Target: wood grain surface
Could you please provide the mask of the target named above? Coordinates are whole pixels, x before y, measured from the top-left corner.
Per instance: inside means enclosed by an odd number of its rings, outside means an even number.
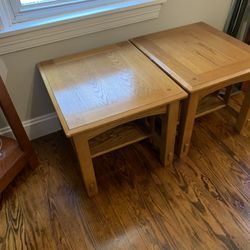
[[[144,55],[129,42],[122,43],[113,45],[102,48],[89,51],[83,53],[41,63],[39,67],[41,74],[66,135],[71,136],[84,131],[95,128],[120,119],[182,99],[188,95],[172,80],[166,75]]]
[[[196,114],[196,118],[207,114],[213,112],[217,110],[225,107],[226,106],[226,102],[221,98],[219,97],[217,92],[214,93],[209,95],[202,98],[201,99],[199,102],[198,107]]]
[[[204,23],[201,22],[148,35],[133,39],[132,42],[153,61],[172,77],[184,88],[189,92],[193,92],[216,86],[221,83],[229,82],[233,79],[231,84],[242,81],[250,78],[250,47],[246,44]]]
[[[89,145],[92,159],[93,158],[99,156],[106,153],[123,147],[150,137],[151,135],[150,131],[147,130],[150,130],[141,126],[135,122],[131,122],[114,128],[114,129],[109,130],[105,133],[103,133],[89,141]]]
[[[64,136],[62,132],[50,135],[32,142],[40,158],[41,165],[36,170],[27,169],[6,189],[3,195],[0,207],[0,250],[29,249],[103,249],[111,250],[124,249],[209,249],[213,250],[222,249],[239,249],[248,250],[250,245],[250,126],[245,129],[244,135],[240,135],[234,130],[232,125],[235,121],[229,110],[223,109],[197,119],[189,157],[182,161],[177,159],[172,166],[162,168],[148,142],[138,143],[93,159],[99,185],[99,193],[96,197],[89,199],[83,186],[78,163],[70,143]],[[236,96],[228,103],[234,108],[239,108],[242,100]]]
[[[161,68],[167,74],[189,93],[188,100],[185,100],[181,114],[180,129],[178,141],[177,153],[180,158],[186,157],[189,151],[193,128],[194,118],[210,113],[224,106],[222,104],[209,101],[200,105],[201,110],[197,107],[201,98],[221,89],[229,86],[233,84],[246,81],[250,79],[250,48],[247,44],[224,33],[202,22],[192,24],[132,39],[131,42]],[[247,122],[250,112],[249,104],[250,102],[250,88],[246,93],[245,98],[238,118],[236,122],[236,128],[240,134]],[[228,102],[227,95],[224,102]]]

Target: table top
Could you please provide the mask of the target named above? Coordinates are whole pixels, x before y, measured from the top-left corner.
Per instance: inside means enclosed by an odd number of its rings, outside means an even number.
[[[167,73],[173,77],[182,87],[190,93],[214,86],[219,83],[225,82],[243,75],[250,78],[250,47],[242,42],[204,23],[200,22],[148,35],[133,39],[132,42],[144,53]]]
[[[78,133],[127,117],[186,97],[187,95],[183,90],[142,53],[129,42],[125,42],[74,55],[52,60],[39,64],[39,69],[52,101],[64,130],[67,136],[72,136]]]

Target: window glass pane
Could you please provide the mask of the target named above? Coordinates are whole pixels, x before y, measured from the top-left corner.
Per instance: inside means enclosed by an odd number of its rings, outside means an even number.
[[[56,0],[20,0],[21,4],[23,5],[36,4],[41,3],[52,2]]]

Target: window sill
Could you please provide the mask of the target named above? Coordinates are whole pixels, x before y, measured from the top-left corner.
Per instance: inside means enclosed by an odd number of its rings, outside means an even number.
[[[72,38],[92,33],[114,28],[151,19],[158,18],[162,3],[167,0],[127,0],[122,2],[103,7],[63,16],[33,21],[14,24],[9,27],[4,27],[0,32],[0,55],[47,44]]]

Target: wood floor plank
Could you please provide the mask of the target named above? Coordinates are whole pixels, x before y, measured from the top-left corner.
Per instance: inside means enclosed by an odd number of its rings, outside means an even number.
[[[199,246],[199,242],[205,249],[210,249],[214,237],[218,246],[214,245],[215,249],[219,249],[223,246],[226,248],[238,249],[237,244],[231,238],[229,233],[225,229],[224,222],[230,222],[232,218],[231,214],[225,211],[225,204],[212,193],[212,195],[205,187],[203,181],[207,177],[200,178],[196,178],[200,176],[198,167],[195,172],[191,167],[195,164],[190,164],[190,159],[188,163],[181,162],[174,165],[172,170],[168,172],[168,175],[160,174],[159,178],[162,182],[161,187],[171,186],[175,186],[175,192],[178,190],[170,199],[175,202],[173,206],[177,220],[181,220],[183,225],[185,225],[183,232],[179,232],[180,235],[187,235],[187,231],[197,236],[195,245],[191,245],[188,249],[192,249]],[[241,235],[245,228],[241,231],[237,226],[232,225],[230,229],[230,233],[234,232],[235,235]],[[245,242],[245,248],[247,245],[248,234],[244,233],[244,237],[238,242]],[[209,238],[207,234],[208,230],[211,233]],[[175,197],[180,197],[183,199],[175,199]],[[221,241],[222,246],[219,245]],[[180,189],[177,189],[178,185]],[[174,192],[170,192],[171,195]]]
[[[234,120],[228,111],[224,109],[197,119],[193,135],[191,148],[188,159],[181,161],[175,160],[173,165],[168,167],[162,167],[158,160],[157,155],[150,147],[149,142],[138,143],[93,159],[100,193],[92,199],[88,198],[83,184],[77,160],[71,145],[61,132],[50,135],[32,142],[38,154],[41,164],[36,170],[25,169],[4,192],[0,204],[0,250],[25,249],[99,249],[103,250],[132,249],[232,249],[238,249],[249,250],[250,243],[250,130],[246,130],[244,136],[239,135],[233,130]]]
[[[199,122],[198,120],[200,126],[205,129],[207,133],[209,133],[210,137],[214,137],[217,142],[230,157],[234,158],[234,160],[238,162],[241,168],[245,170],[249,175],[250,173],[250,128],[244,131],[245,135],[243,136],[239,135],[234,129],[235,122],[235,118],[231,116],[227,110],[222,110],[212,115],[208,115],[206,121],[208,122]]]

